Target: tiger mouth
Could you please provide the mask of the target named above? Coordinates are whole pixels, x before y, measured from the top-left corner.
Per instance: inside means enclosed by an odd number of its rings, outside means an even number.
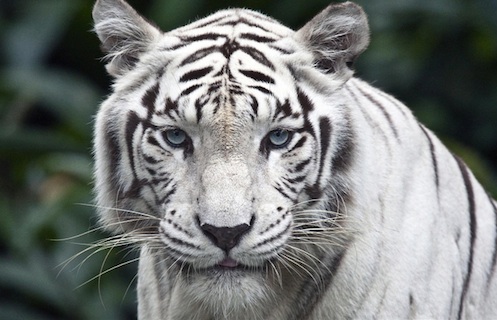
[[[194,273],[201,274],[237,274],[258,273],[262,272],[266,267],[266,263],[259,266],[256,266],[243,264],[236,260],[230,257],[226,257],[218,263],[211,266],[198,268],[189,263],[183,264],[182,272],[188,274]]]
[[[229,257],[227,257],[217,264],[218,267],[228,269],[233,269],[239,267],[239,262]]]
[[[215,265],[204,269],[205,270],[223,271],[226,272],[234,271],[253,272],[258,272],[262,270],[264,268],[265,264],[260,266],[251,266],[243,264],[236,260],[229,257],[227,257]]]

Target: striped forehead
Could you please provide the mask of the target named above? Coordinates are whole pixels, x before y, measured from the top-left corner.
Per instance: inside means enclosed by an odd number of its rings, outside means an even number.
[[[285,66],[272,57],[291,54],[291,50],[282,46],[280,40],[287,37],[293,32],[270,18],[249,10],[235,9],[222,11],[206,18],[166,34],[160,49],[169,59],[157,78],[157,83],[148,90],[143,99],[145,105],[155,104],[154,109],[176,120],[199,122],[207,115],[216,114],[221,108],[229,108],[231,113],[235,112],[240,116],[244,114],[253,118],[259,116],[258,106],[261,101],[276,100],[274,105],[286,103],[274,96],[273,86],[283,85],[275,77]]]

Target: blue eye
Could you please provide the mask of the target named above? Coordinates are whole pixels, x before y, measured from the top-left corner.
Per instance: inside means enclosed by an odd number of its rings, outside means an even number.
[[[281,148],[287,145],[290,141],[291,136],[291,132],[287,130],[281,129],[271,131],[268,135],[268,139],[271,146],[271,147],[276,148]]]
[[[187,135],[186,134],[183,130],[179,129],[169,129],[171,130],[166,130],[164,135],[166,142],[168,142],[171,146],[175,147],[179,147],[185,143],[187,139]]]

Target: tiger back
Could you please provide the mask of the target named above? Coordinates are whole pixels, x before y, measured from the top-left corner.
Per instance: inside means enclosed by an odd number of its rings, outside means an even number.
[[[463,162],[447,150],[432,132],[419,123],[402,103],[353,76],[352,63],[369,44],[369,30],[366,15],[360,7],[350,2],[328,6],[298,31],[290,30],[271,18],[247,9],[228,9],[165,33],[144,19],[123,0],[97,0],[94,9],[95,30],[107,55],[107,70],[114,78],[112,93],[101,105],[96,118],[94,143],[96,199],[102,224],[124,241],[140,248],[138,279],[138,319],[197,320],[259,319],[272,320],[384,319],[497,319],[496,233],[497,208]]]

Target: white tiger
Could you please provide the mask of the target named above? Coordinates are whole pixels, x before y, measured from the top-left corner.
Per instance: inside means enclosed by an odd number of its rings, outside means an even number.
[[[115,79],[112,94],[103,102],[97,115],[94,141],[96,191],[102,224],[141,248],[138,276],[138,319],[198,320],[247,319],[286,320],[361,319],[497,319],[496,205],[462,162],[449,152],[400,102],[352,76],[351,63],[369,44],[367,17],[359,6],[349,2],[329,6],[296,32],[257,12],[241,9],[225,10],[165,34],[148,22],[122,0],[98,0],[93,10],[95,28],[108,59],[107,70]]]

